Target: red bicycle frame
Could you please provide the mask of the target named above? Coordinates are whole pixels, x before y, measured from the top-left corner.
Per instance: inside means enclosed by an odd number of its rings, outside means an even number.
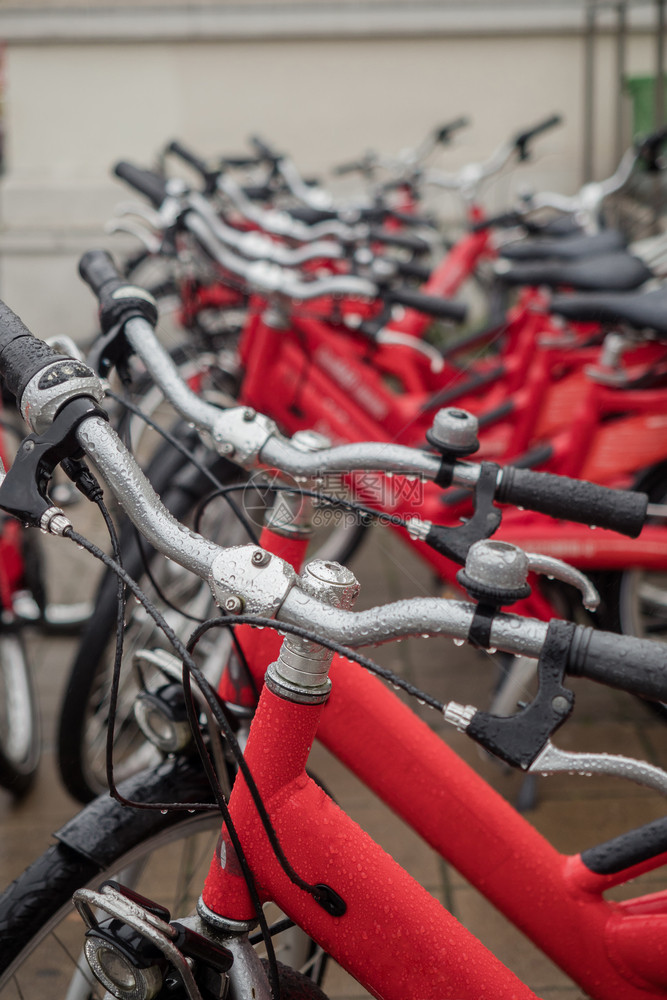
[[[236,779],[229,808],[263,898],[272,899],[374,995],[389,1000],[436,998],[526,1000],[535,996],[361,830],[305,774],[305,764],[315,736],[595,1000],[655,1000],[667,996],[667,970],[662,945],[667,928],[667,891],[618,903],[604,899],[605,890],[666,864],[665,852],[602,876],[592,870],[580,855],[561,855],[378,680],[336,655],[331,670],[332,692],[324,707],[296,705],[263,688],[245,755],[284,850],[303,878],[332,887],[346,903],[344,916],[330,916],[306,893],[294,886],[276,861],[242,776]],[[252,905],[224,829],[203,893],[203,902],[212,912],[238,921],[253,917]],[[274,634],[241,626],[238,632],[258,690],[262,686],[264,668],[276,655],[280,639]],[[284,542],[265,529],[259,544],[280,553]],[[233,694],[225,676],[219,689],[223,699]],[[291,543],[293,558],[299,546]]]
[[[257,307],[252,313],[242,338],[241,355],[246,370],[239,400],[273,417],[287,433],[310,427],[325,434],[335,442],[368,440],[420,444],[432,418],[430,412],[419,413],[417,394],[392,392],[384,380],[382,359],[387,358],[395,370],[400,367],[401,348],[392,345],[363,362],[369,345],[357,343],[341,357],[339,333],[296,310],[286,327],[271,327]],[[597,351],[585,352],[572,364],[570,351],[551,349],[534,362],[528,384],[504,422],[501,415],[488,437],[482,433],[481,457],[509,460],[516,452],[505,443],[501,449],[498,441],[516,431],[518,444],[527,447],[536,441],[530,432],[551,430],[544,465],[551,471],[616,486],[629,486],[642,470],[667,458],[667,443],[660,423],[667,414],[667,392],[661,390],[624,391],[611,389],[584,378],[581,364],[597,359]],[[630,541],[610,532],[593,532],[586,526],[564,525],[545,516],[509,511],[497,537],[550,554],[561,554],[566,548],[568,560],[582,568],[665,568],[664,528],[646,526],[640,540]],[[363,478],[352,479],[359,496],[378,508],[439,523],[456,523],[468,507],[443,507],[441,490],[430,486],[387,489],[379,499],[377,476],[370,493],[363,491]],[[455,583],[456,566],[422,543],[412,542],[444,579]],[[520,611],[542,617],[553,617],[554,610],[536,593]],[[522,351],[535,350],[532,330],[516,343]],[[559,408],[551,403],[552,397],[562,400]],[[631,437],[632,447],[621,447]]]
[[[0,525],[0,605],[5,612],[13,613],[13,594],[23,585],[24,569],[24,563],[21,542],[22,527],[16,519],[3,516]],[[4,435],[0,433],[0,460],[6,469],[9,465],[5,446]]]

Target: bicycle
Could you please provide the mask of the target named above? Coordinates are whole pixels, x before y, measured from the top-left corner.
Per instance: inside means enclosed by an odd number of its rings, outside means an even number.
[[[98,687],[104,692],[111,663],[111,653],[101,654],[108,647],[114,631],[114,587],[109,583],[101,600],[99,621],[89,629],[91,638],[81,643],[63,708],[60,742],[61,771],[69,790],[83,800],[103,788],[104,780],[101,752],[105,740],[107,699],[95,696]],[[661,567],[661,528],[647,529],[639,542],[628,543],[599,531],[593,536],[587,527],[557,526],[541,517],[508,513],[500,537],[550,555],[561,555],[564,546],[581,567],[618,571],[630,565],[651,572]],[[641,407],[655,408],[656,402],[648,393],[622,394],[620,403],[628,419],[613,426],[602,420],[601,413],[613,412],[619,404],[617,392],[592,383],[587,397],[583,397],[581,384],[574,376],[570,389],[582,410],[586,434],[567,412],[567,430],[555,436],[558,425],[552,425],[553,447],[548,455],[542,448],[542,460],[552,458],[552,467],[569,475],[578,475],[589,454],[580,448],[583,441],[595,455],[594,443],[617,437],[626,425],[630,433],[645,419]],[[270,322],[261,335],[271,337],[272,349],[254,359],[242,388],[241,401],[272,411],[283,425],[297,431],[316,423],[322,414],[321,401],[336,389],[339,408],[347,407],[348,415],[362,411],[356,402],[338,391],[330,379],[325,393],[321,384],[302,384],[302,414],[296,416],[286,404],[290,397],[273,391],[285,375],[285,392],[290,391],[289,371],[282,364],[282,353],[293,344],[300,345],[298,324],[294,333],[274,329]],[[446,555],[423,544],[421,532],[428,532],[429,522],[439,523],[444,515],[439,492],[421,489],[420,524],[411,521],[413,543],[444,579],[457,588],[456,569]],[[624,474],[624,485],[651,461],[637,449],[627,453],[614,448],[615,464],[603,470],[607,483]],[[385,442],[393,436],[390,423],[367,420],[341,424],[334,428],[334,438],[370,435]],[[524,429],[532,431],[540,426],[535,406],[544,405],[544,382],[534,378],[532,388],[533,408],[524,404]],[[536,588],[524,610],[547,619],[554,614],[551,593],[546,599]],[[391,492],[392,509],[406,517],[414,514],[411,491]],[[147,349],[137,340],[136,353],[149,366],[159,347]],[[194,502],[191,488],[181,492],[181,510],[186,511]],[[357,545],[365,526],[355,521],[349,546]],[[446,519],[452,524],[467,508],[450,506]],[[271,373],[261,368],[262,356],[274,358]],[[262,329],[259,314],[249,332],[258,338]],[[610,585],[604,594],[613,609],[614,590]],[[161,482],[168,484],[173,472],[169,466]],[[144,619],[138,610],[140,647]],[[91,673],[89,662],[100,663],[97,673]],[[652,486],[652,499],[659,499],[657,485]],[[307,295],[321,286],[306,285]],[[550,367],[547,353],[543,362],[547,373]],[[299,287],[293,280],[290,287],[299,295]],[[193,419],[189,412],[181,413],[189,423]],[[634,590],[636,600],[642,600],[640,590]],[[426,412],[421,426],[428,428]],[[622,457],[627,466],[622,469],[618,463]],[[368,498],[377,505],[377,496]]]
[[[538,657],[546,701],[527,710],[531,718],[542,716],[542,725],[525,727],[526,714],[499,721],[455,703],[430,702],[452,724],[531,770],[616,769],[665,791],[667,775],[641,762],[557,753],[548,737],[570,714],[572,703],[563,681],[564,669],[654,697],[665,697],[665,648],[645,640],[607,635],[562,622],[543,623],[493,611],[482,614],[475,604],[423,599],[358,613],[345,609],[357,588],[352,575],[340,567],[317,563],[299,579],[282,560],[253,545],[226,552],[175,525],[121,447],[98,408],[103,393],[93,373],[26,340],[27,332],[4,310],[0,360],[34,426],[50,434],[50,448],[83,447],[114,492],[119,491],[132,518],[174,558],[212,580],[217,597],[237,624],[278,626],[291,634],[271,669],[252,722],[246,752],[255,780],[244,770],[231,795],[230,810],[261,887],[377,995],[435,997],[530,997],[534,995],[349,821],[301,770],[321,716],[321,732],[348,749],[358,773],[407,815],[422,835],[479,883],[486,895],[596,998],[664,996],[665,982],[658,945],[664,926],[665,895],[619,904],[601,898],[606,889],[665,862],[664,822],[569,859],[552,850],[534,830],[476,776],[388,690],[349,662],[353,647],[417,632],[450,635]],[[125,999],[136,986],[141,996],[155,995],[164,985],[193,997],[223,993],[228,977],[238,995],[271,996],[247,935],[254,910],[227,848],[227,833],[219,845],[196,917],[171,922],[165,909],[113,884],[102,892],[76,891],[77,904],[89,927],[86,949],[106,988]],[[0,923],[9,948],[2,960],[17,969],[51,919],[58,880],[72,886],[71,866],[53,873],[53,861],[76,860],[64,843],[2,899]],[[318,456],[292,450],[261,420],[227,412],[217,432],[250,460],[259,454],[266,463],[288,458],[306,470],[336,466],[336,452]],[[511,580],[492,567],[486,585],[516,589],[525,566],[517,552],[492,541],[465,569],[483,587],[479,573],[494,554],[512,565]],[[270,822],[300,872],[275,861],[264,824],[256,825],[249,788],[258,781]],[[54,506],[31,487],[34,520],[81,542]],[[349,643],[331,670],[335,694],[329,699],[329,645]],[[441,459],[411,455],[411,467],[431,471]],[[2,506],[13,508],[9,486],[19,482],[14,471],[2,486]],[[51,887],[36,899],[33,879],[48,871]],[[58,402],[58,427],[51,433],[49,408],[39,404]],[[90,991],[88,972],[74,976],[73,989]],[[261,648],[267,633],[253,628],[245,637]],[[389,756],[401,766],[402,782],[384,766]],[[358,461],[372,461],[373,446],[357,447]],[[502,731],[518,724],[519,738],[506,740]],[[105,813],[100,800],[88,815]]]
[[[0,786],[16,798],[25,795],[32,786],[39,763],[41,744],[41,731],[33,670],[25,639],[26,629],[37,627],[54,634],[76,632],[90,615],[91,605],[85,602],[56,603],[48,599],[43,558],[38,538],[23,530],[16,521],[3,517],[0,521]],[[7,411],[7,400],[3,400],[0,415],[0,478],[11,454],[10,439],[21,432]],[[59,484],[61,499],[64,484]]]

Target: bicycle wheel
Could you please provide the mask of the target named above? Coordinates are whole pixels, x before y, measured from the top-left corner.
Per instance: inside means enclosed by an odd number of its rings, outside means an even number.
[[[607,630],[667,642],[667,572],[659,570],[630,569],[618,572],[608,572],[591,576],[600,593],[602,600],[597,620],[600,627]],[[636,489],[647,493],[651,502],[667,503],[667,462],[648,471],[636,484]],[[667,720],[667,704],[646,700],[645,704],[662,718]]]
[[[0,632],[0,785],[17,797],[23,795],[31,785],[38,766],[40,751],[40,732],[38,711],[30,667],[22,636],[17,632],[5,630]]]
[[[127,276],[149,291],[156,298],[159,319],[156,331],[161,341],[168,349],[183,379],[199,393],[221,406],[234,405],[242,385],[242,373],[238,352],[238,344],[246,316],[244,305],[214,305],[205,289],[216,288],[220,281],[214,271],[202,278],[201,295],[181,284],[175,274],[175,262],[142,254],[129,263],[126,269]],[[346,563],[357,551],[367,532],[367,524],[357,519],[329,518],[326,526],[319,527],[310,557]],[[133,401],[150,416],[154,416],[165,402],[160,389],[140,372],[133,387]],[[125,426],[126,434],[133,451],[140,449],[145,427],[140,417],[129,415]],[[184,305],[181,293],[191,300]]]
[[[84,803],[107,788],[105,763],[110,687],[114,659],[117,610],[116,576],[111,571],[102,578],[91,620],[83,633],[69,675],[60,713],[57,750],[61,775],[67,790]],[[165,681],[159,670],[135,669],[131,660],[138,650],[169,649],[169,643],[145,610],[132,598],[126,606],[123,664],[116,719],[114,755],[116,780],[120,781],[159,760],[161,754],[145,740],[134,719],[133,706],[138,691]],[[124,568],[136,579],[179,636],[186,638],[201,619],[217,613],[208,584],[146,546],[143,551],[135,533],[128,528],[120,534]],[[162,445],[148,470],[149,478],[176,519],[187,520],[200,498],[211,490],[209,481],[170,446]],[[224,545],[238,544],[247,540],[243,527],[223,500],[208,506],[203,526],[204,533]],[[211,671],[224,662],[228,636],[214,629],[198,648],[197,661],[213,681],[217,680]],[[224,482],[239,477],[237,468],[206,453],[208,463],[215,462],[214,471]],[[146,565],[161,591],[157,592],[146,570]],[[163,595],[174,607],[163,603]]]
[[[599,587],[603,600],[600,617],[602,627],[611,630],[667,642],[667,572],[657,570],[629,569],[624,571],[599,574],[595,577],[595,583]],[[647,493],[651,502],[667,503],[667,462],[648,471],[636,485],[636,489]]]
[[[91,619],[82,635],[70,672],[60,712],[58,739],[58,761],[63,782],[71,795],[85,803],[106,788],[106,749],[110,685],[115,647],[117,600],[115,574],[104,575]],[[141,649],[170,648],[167,641],[142,606],[130,600],[126,613],[122,682],[117,713],[114,757],[118,781],[158,760],[160,755],[144,738],[134,720],[133,709],[134,699],[143,686],[157,685],[162,679],[160,672],[131,669],[132,655]],[[134,576],[182,639],[192,632],[196,620],[214,615],[216,610],[208,584],[151,550],[148,557],[151,574],[173,607],[165,605],[147,575],[135,535],[129,531],[123,536],[124,567]],[[187,522],[202,497],[210,492],[210,482],[169,445],[162,445],[148,470],[149,478],[174,516]],[[248,540],[245,530],[224,500],[220,499],[208,507],[200,530],[221,545],[240,544]],[[367,527],[359,523],[339,534],[337,526],[317,532],[310,556],[345,561],[351,551],[359,546]],[[197,662],[214,684],[227,656],[231,639],[228,633],[213,629],[198,645]],[[232,481],[240,475],[237,468],[203,451],[223,481]],[[258,508],[252,510],[259,531]],[[266,501],[258,494],[258,505]]]
[[[82,950],[85,929],[70,900],[74,890],[87,886],[95,887],[110,877],[167,906],[175,918],[192,913],[219,836],[220,818],[216,812],[174,813],[128,809],[105,796],[95,800],[56,834],[57,841],[0,895],[0,1000],[23,1000],[46,990],[53,1000],[61,996],[70,1000],[102,999],[106,993],[89,971]],[[122,790],[133,801],[208,801],[208,793],[198,761],[171,760],[154,771],[135,776]],[[278,959],[293,966],[280,974],[283,998],[327,1000],[315,984],[315,972],[310,979],[295,974],[293,965],[314,948],[312,941],[298,928],[290,928],[282,945],[283,934],[274,938]]]

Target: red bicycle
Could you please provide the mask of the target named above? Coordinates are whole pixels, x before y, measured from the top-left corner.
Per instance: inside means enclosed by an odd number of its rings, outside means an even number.
[[[84,391],[80,369],[60,412],[76,423],[76,444],[92,455],[105,481],[122,495],[125,508],[165,553],[212,582],[218,601],[232,613],[222,621],[256,627],[242,631],[243,648],[257,686],[266,677],[228,808],[217,798],[226,818],[195,917],[172,920],[168,909],[113,881],[98,892],[80,886],[104,869],[115,872],[143,854],[158,836],[137,836],[131,849],[115,804],[99,802],[61,834],[61,843],[16,882],[0,902],[0,928],[6,943],[2,984],[27,989],[44,967],[43,935],[66,932],[64,904],[72,888],[87,930],[85,953],[95,976],[118,999],[156,997],[164,987],[195,1000],[214,989],[269,1000],[271,989],[248,938],[265,899],[272,899],[376,997],[527,998],[535,996],[345,815],[304,771],[313,738],[320,736],[442,855],[450,859],[496,906],[596,1000],[637,1000],[666,995],[667,981],[660,944],[667,914],[665,891],[618,902],[605,899],[606,891],[667,862],[663,820],[577,855],[561,855],[463,763],[383,685],[352,665],[353,648],[334,651],[343,639],[349,648],[416,633],[449,635],[490,645],[539,658],[542,697],[512,719],[493,719],[469,706],[441,702],[413,689],[458,728],[529,770],[603,770],[667,790],[667,776],[654,766],[606,755],[561,753],[549,739],[572,709],[572,695],[564,685],[565,673],[581,674],[653,697],[664,697],[665,648],[645,640],[607,635],[567,623],[524,620],[513,614],[484,613],[474,605],[423,598],[358,613],[350,610],[358,586],[350,572],[333,564],[316,563],[299,578],[277,554],[254,544],[225,552],[200,536],[178,530],[129,459],[93,401],[101,396],[89,371]],[[210,410],[210,430],[238,455],[262,454],[264,462],[329,470],[336,467],[335,452],[309,455],[267,431],[260,417]],[[492,542],[465,571],[474,576],[500,555],[513,580],[492,569],[486,585],[517,584],[518,550]],[[173,377],[150,338],[150,327],[134,316],[126,328],[133,347],[142,341],[163,386]],[[174,759],[162,770],[162,782],[142,775],[128,789],[139,797],[161,789],[180,765],[191,790],[184,807],[195,810],[187,765]],[[271,965],[273,994],[322,996]],[[91,988],[88,973],[80,968],[64,979],[66,989]],[[225,733],[232,734],[219,703],[211,697],[207,707]],[[289,633],[276,659],[267,625]],[[201,401],[191,397],[191,415],[202,428],[206,421]],[[207,685],[178,641],[178,651],[205,691]],[[38,371],[62,362],[40,350]],[[284,536],[272,531],[261,540],[285,548]],[[76,966],[79,946],[57,952]],[[101,855],[100,819],[105,816],[104,839],[113,849]],[[41,413],[32,378],[32,419]],[[81,545],[87,542],[68,526],[63,532]],[[384,466],[381,447],[370,467]],[[302,541],[291,538],[295,563]]]
[[[485,360],[469,378],[460,380],[461,370],[453,366],[434,373],[433,356],[412,336],[406,344],[389,332],[385,343],[381,336],[369,340],[362,329],[352,333],[344,317],[332,325],[325,278],[300,282],[286,272],[268,271],[223,249],[212,233],[205,217],[190,209],[182,223],[234,284],[257,289],[249,301],[239,348],[243,368],[237,394],[242,401],[270,414],[286,430],[316,429],[334,441],[375,440],[421,443],[437,406],[454,405],[475,411],[481,424],[481,454],[505,461],[516,460],[626,488],[648,471],[652,497],[660,500],[667,490],[659,467],[665,457],[661,424],[666,398],[662,388],[627,391],[589,381],[583,369],[595,361],[597,349],[576,351],[566,337],[564,346],[535,348],[538,338],[563,344],[563,329],[544,319],[541,296],[529,291],[510,317],[502,356]],[[566,552],[581,568],[648,573],[662,568],[660,527],[646,544],[619,543],[581,527],[566,535],[553,523],[510,518],[504,529],[507,538],[519,544],[537,542],[551,551]],[[659,344],[647,344],[628,354],[628,362],[649,372],[664,351]],[[347,295],[375,296],[378,284],[350,276]],[[642,611],[640,594],[658,581],[647,578],[634,589],[634,620],[643,621],[649,606]],[[313,315],[313,308],[287,306],[291,296],[322,301],[325,320]],[[427,522],[443,516],[439,497],[431,508],[426,491],[420,513]],[[205,317],[207,289],[195,288],[190,315],[200,306]],[[125,167],[122,172],[138,187],[147,186],[146,173]],[[445,580],[453,576],[446,561],[425,553]],[[165,184],[149,174],[155,201],[164,202]],[[582,341],[600,326],[584,321],[575,336]],[[630,256],[620,266],[650,274],[641,262]],[[616,443],[640,433],[639,444],[621,451]],[[548,616],[555,610],[546,602],[532,611]],[[394,296],[409,303],[412,292]],[[629,619],[617,613],[612,600],[611,617]],[[572,419],[575,400],[580,422]],[[460,378],[458,386],[447,385],[452,377]]]

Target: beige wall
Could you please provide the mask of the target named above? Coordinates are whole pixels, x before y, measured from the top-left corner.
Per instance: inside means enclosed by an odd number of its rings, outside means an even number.
[[[491,204],[506,205],[514,182],[571,192],[581,181],[583,40],[579,33],[550,33],[542,35],[367,39],[132,43],[16,42],[7,46],[7,172],[1,192],[0,292],[43,337],[64,330],[82,336],[90,326],[91,306],[74,273],[75,256],[92,242],[99,243],[103,222],[127,190],[109,177],[110,164],[123,156],[148,164],[165,141],[178,136],[206,154],[243,150],[246,136],[254,129],[290,152],[305,172],[319,172],[370,147],[389,153],[418,141],[433,124],[464,113],[473,117],[473,127],[460,134],[453,149],[440,157],[441,165],[452,168],[485,156],[514,130],[559,110],[567,122],[535,145],[536,158],[490,194]],[[613,39],[601,36],[597,54],[596,173],[601,176],[613,169]],[[648,33],[630,39],[630,71],[649,71],[652,64],[652,43]]]

